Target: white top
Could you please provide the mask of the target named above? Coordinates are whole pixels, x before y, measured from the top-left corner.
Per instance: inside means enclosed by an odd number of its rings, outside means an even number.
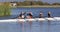
[[[23,18],[26,16],[22,15],[22,19]]]

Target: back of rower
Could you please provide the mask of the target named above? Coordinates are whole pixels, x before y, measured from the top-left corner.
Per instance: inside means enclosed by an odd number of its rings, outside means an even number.
[[[32,12],[29,12],[27,15],[28,20],[29,19],[33,18]]]
[[[18,18],[20,19],[24,19],[25,17],[25,12],[21,12],[21,13]]]
[[[41,12],[40,11],[39,18],[43,18],[43,13]]]
[[[48,14],[48,18],[51,17],[51,12],[49,10]]]

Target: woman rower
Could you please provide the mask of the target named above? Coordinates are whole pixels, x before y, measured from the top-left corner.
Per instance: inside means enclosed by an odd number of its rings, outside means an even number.
[[[29,12],[27,15],[28,20],[29,19],[33,18],[32,12]]]

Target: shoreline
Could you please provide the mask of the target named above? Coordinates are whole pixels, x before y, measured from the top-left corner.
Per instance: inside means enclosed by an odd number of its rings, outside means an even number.
[[[49,8],[53,8],[60,7],[60,5],[39,5],[41,6],[35,5],[31,5],[33,6],[12,6],[13,8],[16,7],[22,7],[27,8],[25,7],[29,8],[34,7],[34,8],[38,7],[45,8],[43,7]]]

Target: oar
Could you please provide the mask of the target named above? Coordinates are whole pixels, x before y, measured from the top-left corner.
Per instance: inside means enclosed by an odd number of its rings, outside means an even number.
[[[15,19],[19,17],[20,16],[16,16],[16,17],[10,19]]]

